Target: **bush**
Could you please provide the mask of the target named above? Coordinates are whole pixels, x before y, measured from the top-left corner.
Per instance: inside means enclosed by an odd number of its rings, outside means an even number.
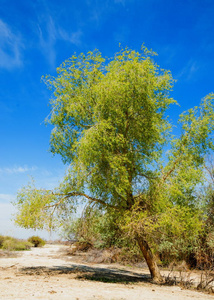
[[[29,242],[20,240],[10,237],[4,237],[4,239],[2,243],[1,247],[3,250],[14,251],[18,251],[29,250],[33,245]]]
[[[40,247],[44,246],[46,242],[44,240],[38,236],[33,236],[29,238],[28,237],[28,242],[32,243],[34,247]]]
[[[5,239],[2,244],[2,249],[5,250],[13,251],[15,248],[15,246],[16,242],[15,244],[15,239],[11,238],[9,239]]]
[[[33,244],[27,241],[19,241],[16,245],[15,251],[30,250],[31,247],[33,247]]]
[[[1,235],[0,236],[0,248],[2,248],[3,243],[5,239],[5,237]]]
[[[3,248],[3,245],[6,240],[15,240],[15,238],[8,236],[4,236],[0,235],[0,249]]]
[[[87,251],[91,248],[95,255],[94,262],[120,262],[125,264],[128,263],[137,263],[143,260],[142,254],[135,240],[124,234],[120,227],[120,219],[117,213],[107,211],[104,213],[99,211],[99,209],[87,206],[84,211],[81,218],[74,220],[68,220],[63,229],[63,235],[65,239],[74,238],[78,241],[72,245],[75,246],[69,252],[72,256],[77,251]]]

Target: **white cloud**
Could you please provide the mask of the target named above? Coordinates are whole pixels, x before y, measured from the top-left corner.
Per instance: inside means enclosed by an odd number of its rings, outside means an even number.
[[[15,167],[10,167],[0,168],[0,173],[9,174],[25,173],[30,171],[34,171],[37,170],[37,167],[33,166],[34,167],[20,166],[13,166]]]
[[[0,202],[10,202],[15,200],[15,196],[11,194],[0,194]]]
[[[54,23],[52,18],[49,16],[46,26],[47,27],[46,30],[44,30],[41,25],[38,25],[39,33],[40,47],[41,45],[42,50],[49,62],[52,67],[56,66],[55,65],[55,60],[56,56],[54,46],[55,46],[56,36],[56,32]],[[45,33],[47,30],[46,34]]]
[[[197,73],[200,68],[199,64],[196,62],[192,60],[190,60],[186,65],[175,77],[176,79],[181,78],[182,78],[188,81],[194,79],[194,77],[195,77]]]
[[[59,34],[59,38],[63,40],[67,41],[75,45],[77,45],[77,46],[81,44],[81,40],[82,32],[83,31],[79,30],[75,32],[69,33],[62,29],[59,29],[58,34]]]
[[[81,40],[82,32],[83,31],[79,30],[73,32],[69,32],[60,27],[57,27],[51,15],[46,15],[45,17],[45,21],[40,19],[39,22],[38,26],[39,36],[40,46],[42,50],[42,51],[52,67],[55,67],[56,54],[55,45],[58,39],[59,40],[63,40],[75,45],[81,45]]]
[[[21,41],[20,36],[11,31],[11,30],[7,24],[0,19],[0,68],[12,69],[12,68],[21,66],[22,65],[21,54],[21,50],[23,46]]]

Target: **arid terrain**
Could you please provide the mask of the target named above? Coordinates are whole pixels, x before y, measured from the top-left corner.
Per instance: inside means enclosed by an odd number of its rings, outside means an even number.
[[[81,263],[74,257],[66,255],[66,250],[68,246],[58,245],[47,245],[42,248],[34,248],[30,251],[23,251],[13,256],[0,254],[0,299],[80,299],[84,299],[137,300],[157,300],[168,299],[172,300],[209,299],[214,299],[213,295],[207,294],[193,290],[182,289],[180,286],[168,286],[164,285],[160,286],[151,283],[147,268],[130,268],[112,264],[107,265],[90,263]]]

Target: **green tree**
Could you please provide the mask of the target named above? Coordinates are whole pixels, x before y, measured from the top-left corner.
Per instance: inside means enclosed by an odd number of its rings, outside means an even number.
[[[46,224],[50,226],[51,217],[55,212],[62,219],[73,210],[79,200],[86,200],[102,209],[115,210],[118,215],[118,223],[136,239],[148,265],[152,278],[157,281],[162,281],[151,247],[155,242],[153,238],[154,228],[164,220],[162,216],[176,208],[181,210],[188,206],[194,216],[194,193],[195,187],[203,178],[203,165],[204,157],[209,150],[213,148],[212,134],[214,128],[213,93],[203,99],[200,108],[196,107],[181,115],[182,133],[177,139],[171,135],[172,126],[169,121],[166,112],[170,105],[177,102],[169,96],[174,82],[170,72],[161,69],[153,60],[154,53],[143,48],[142,54],[126,48],[115,54],[114,58],[105,61],[98,50],[85,55],[73,56],[62,64],[57,70],[58,74],[55,78],[47,75],[44,79],[48,87],[53,90],[54,95],[51,101],[51,112],[47,121],[54,126],[50,139],[51,153],[60,154],[64,162],[70,166],[68,171],[61,185],[53,191],[37,189],[32,185],[25,187],[19,192],[16,204],[18,208],[16,222],[21,226],[43,228]],[[188,219],[190,214],[188,209]]]

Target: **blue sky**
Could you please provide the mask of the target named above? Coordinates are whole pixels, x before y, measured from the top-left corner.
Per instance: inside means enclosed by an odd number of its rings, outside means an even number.
[[[214,0],[77,0],[0,0],[0,234],[8,234],[21,237],[28,237],[32,232],[14,227],[11,220],[14,209],[10,202],[14,200],[18,189],[29,181],[29,176],[33,176],[37,183],[38,187],[51,188],[55,186],[63,176],[65,168],[61,161],[60,157],[53,156],[48,152],[51,127],[44,124],[44,120],[49,113],[49,100],[51,95],[41,80],[41,76],[47,74],[55,75],[56,68],[74,53],[87,52],[97,48],[106,56],[112,56],[119,49],[118,45],[126,46],[140,51],[142,43],[158,53],[157,62],[162,68],[171,70],[173,77],[177,80],[172,95],[181,105],[170,110],[172,120],[176,122],[178,116],[182,111],[199,104],[201,98],[214,90]]]

